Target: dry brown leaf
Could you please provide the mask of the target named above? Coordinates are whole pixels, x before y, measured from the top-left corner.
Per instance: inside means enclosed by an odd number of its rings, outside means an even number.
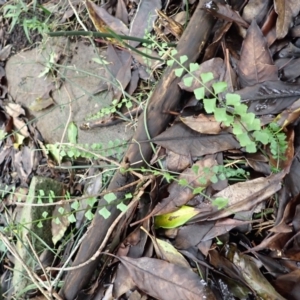
[[[270,283],[262,274],[257,266],[254,258],[248,255],[240,253],[239,251],[235,251],[233,258],[233,262],[240,271],[245,280],[252,289],[263,299],[267,299],[286,300],[286,299],[276,292],[276,291]]]
[[[164,147],[165,148],[179,154],[193,157],[202,156],[208,154],[213,154],[218,152],[225,151],[231,149],[236,149],[241,148],[239,144],[234,138],[231,134],[225,133],[220,134],[216,135],[207,135],[199,133],[191,129],[187,126],[181,123],[177,123],[156,137],[153,141],[154,143]]]
[[[277,174],[273,174],[267,177],[258,178],[244,182],[240,182],[232,185],[219,192],[213,196],[212,200],[219,198],[227,199],[228,203],[226,207],[220,210],[214,207],[215,212],[208,215],[208,214],[202,219],[210,220],[214,220],[227,217],[235,213],[242,211],[246,211],[252,209],[256,205],[260,203],[271,196],[281,188],[281,181],[285,174],[286,173],[282,172]],[[197,218],[200,219],[200,216]]]
[[[111,15],[102,7],[97,6],[97,5],[89,0],[86,0],[86,6],[89,13],[89,15],[95,27],[99,32],[106,33],[110,33],[110,30],[112,30],[116,33],[122,35],[128,35],[129,31],[127,27],[122,21],[117,18],[116,18]]]
[[[120,257],[119,259],[126,268],[132,279],[138,288],[152,297],[162,300],[178,299],[185,300],[197,300],[201,299],[212,300],[216,299],[214,295],[206,283],[197,275],[189,269],[184,267],[175,265],[161,260],[146,257],[144,258],[134,259],[127,257]]]
[[[196,116],[181,117],[182,122],[192,129],[200,133],[207,134],[217,134],[221,132],[224,127],[222,126],[222,122],[218,122],[216,121],[214,116],[209,116],[202,114]]]
[[[277,39],[281,39],[285,37],[288,32],[289,29],[291,24],[292,24],[293,18],[297,16],[300,10],[300,1],[298,0],[274,0],[274,6],[275,10],[278,15],[278,17],[276,25],[276,33]]]
[[[229,22],[234,22],[248,29],[249,25],[241,16],[240,16],[238,12],[233,10],[228,4],[221,4],[213,1],[209,1],[204,5],[203,9],[210,13],[215,17],[225,20]]]
[[[248,28],[246,36],[242,46],[240,60],[238,64],[238,70],[241,87],[251,86],[255,84],[270,80],[278,80],[278,67],[274,64],[266,41],[262,33],[255,20],[253,20],[250,27]]]
[[[153,25],[156,19],[157,19],[157,15],[155,11],[156,9],[159,10],[161,9],[161,0],[142,0],[144,1],[139,1],[139,4],[134,18],[131,22],[130,31],[129,35],[132,36],[142,38],[146,35],[144,34],[151,32],[153,28]],[[132,47],[136,47],[141,42],[133,41],[129,41],[129,43]]]

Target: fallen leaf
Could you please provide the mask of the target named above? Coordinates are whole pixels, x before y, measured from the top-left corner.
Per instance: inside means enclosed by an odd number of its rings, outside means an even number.
[[[293,18],[297,16],[300,10],[300,2],[297,0],[274,0],[274,6],[275,10],[278,15],[276,26],[276,35],[277,39],[281,39],[285,37],[289,30],[290,26],[293,22]]]
[[[221,132],[222,130],[222,122],[218,122],[216,121],[214,116],[209,116],[202,114],[196,116],[180,117],[181,121],[192,129],[200,133],[207,134],[217,134]]]
[[[244,88],[235,92],[237,94],[241,96],[241,102],[248,105],[248,112],[252,112],[257,115],[276,114],[280,113],[281,111],[290,106],[297,100],[299,99],[300,95],[299,84],[293,84],[287,83],[280,81],[267,81],[265,82],[256,84],[256,85]]]
[[[97,6],[97,5],[89,0],[86,0],[86,6],[89,13],[91,19],[96,29],[100,32],[104,33],[108,33],[112,32],[109,30],[113,30],[116,33],[122,35],[128,35],[129,31],[127,27],[122,21],[115,17],[111,15],[102,7]]]
[[[249,28],[242,46],[240,60],[238,64],[239,81],[242,87],[250,86],[259,83],[270,80],[274,80],[278,79],[278,67],[274,64],[266,41],[254,18]]]
[[[234,138],[231,134],[225,133],[220,134],[216,135],[207,135],[199,133],[191,129],[185,125],[181,123],[177,123],[156,137],[153,142],[170,150],[176,153],[183,155],[190,155],[191,157],[202,156],[208,154],[213,154],[218,152],[225,151],[231,149],[236,149],[241,148],[239,144]]]
[[[212,1],[209,1],[204,5],[203,10],[204,10],[212,14],[214,17],[219,18],[225,20],[229,22],[235,22],[235,23],[244,27],[247,28],[249,27],[249,24],[240,16],[238,12],[233,10],[228,4],[223,4]]]
[[[254,258],[249,256],[250,255],[243,254],[236,250],[233,256],[233,262],[240,271],[245,280],[248,284],[261,298],[266,300],[270,299],[283,300],[287,300],[275,291],[273,287],[268,281],[262,274],[256,264]]]
[[[155,10],[160,10],[161,8],[161,0],[142,0],[144,1],[139,1],[139,4],[134,18],[131,22],[131,24],[129,34],[131,36],[142,38],[144,38],[146,34],[151,32],[153,28],[153,25],[156,19],[157,19],[157,15]],[[129,41],[129,43],[132,47],[136,47],[141,42],[133,41]]]
[[[156,259],[147,257],[143,258],[135,259],[127,257],[119,257],[119,259],[126,268],[132,279],[138,288],[147,294],[157,299],[164,300],[176,299],[185,300],[196,300],[203,299],[212,300],[216,299],[214,295],[206,283],[202,280],[194,272],[187,268]]]

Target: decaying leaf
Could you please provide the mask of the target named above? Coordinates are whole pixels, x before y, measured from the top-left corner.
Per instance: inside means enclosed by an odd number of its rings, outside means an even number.
[[[276,26],[276,35],[277,39],[281,39],[285,37],[292,23],[292,19],[296,16],[297,16],[300,10],[300,2],[297,0],[274,0],[274,6],[275,10],[278,15]]]
[[[248,105],[248,112],[252,112],[256,114],[256,115],[275,114],[279,113],[286,108],[292,105],[300,96],[300,92],[298,84],[293,84],[287,83],[280,81],[267,81],[265,82],[256,84],[256,85],[243,88],[235,93],[240,95],[243,102]]]
[[[238,66],[239,77],[240,83],[242,87],[250,86],[258,83],[270,80],[274,80],[278,79],[278,69],[276,65],[274,65],[267,43],[262,33],[254,19],[248,29],[247,34],[242,47],[240,60]]]
[[[159,135],[154,139],[154,143],[162,146],[176,153],[184,155],[190,155],[191,157],[202,156],[208,154],[212,154],[230,149],[236,149],[241,148],[239,144],[234,138],[231,134],[225,133],[220,134],[216,135],[207,135],[199,133],[191,129],[185,125],[181,123],[177,123]]]
[[[225,20],[229,22],[234,22],[246,28],[248,28],[249,24],[240,16],[238,12],[234,11],[228,4],[224,5],[217,2],[212,1],[208,1],[204,6],[203,9],[210,13],[214,16],[221,19]]]
[[[208,116],[203,114],[199,114],[201,115],[195,116],[182,117],[180,118],[183,122],[183,123],[190,127],[192,129],[200,133],[207,134],[217,134],[221,132],[224,127],[222,126],[222,122],[217,122],[214,117],[215,116]]]
[[[175,299],[188,300],[196,300],[203,299],[212,300],[216,299],[214,295],[206,283],[199,278],[194,272],[187,268],[169,263],[165,261],[146,257],[144,258],[134,259],[127,257],[120,257],[119,259],[126,268],[132,279],[138,288],[154,298],[165,300]]]
[[[118,34],[123,35],[128,35],[129,31],[126,25],[120,20],[116,18],[111,15],[102,7],[100,7],[95,4],[89,0],[87,0],[86,3],[87,8],[91,19],[96,29],[100,32],[106,33],[110,33],[110,30],[112,30]]]
[[[160,10],[161,8],[161,1],[159,0],[142,0],[144,1],[139,1],[139,4],[134,18],[131,23],[129,36],[130,35],[131,36],[142,38],[148,33],[152,32],[154,22],[157,18],[157,14],[156,14],[155,10]],[[135,41],[130,41],[129,44],[134,47],[136,47],[140,43]]]
[[[248,284],[261,298],[265,300],[271,299],[282,300],[286,300],[279,294],[278,294],[274,288],[262,274],[257,266],[254,258],[249,256],[250,255],[243,254],[236,250],[233,256],[233,262],[240,271],[245,280]]]

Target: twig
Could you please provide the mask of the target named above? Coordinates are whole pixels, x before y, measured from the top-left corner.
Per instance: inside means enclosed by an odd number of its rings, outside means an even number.
[[[32,252],[36,258],[41,268],[48,283],[50,289],[51,285],[51,284],[48,276],[45,270],[43,265],[40,260],[35,250],[32,245],[32,244],[27,235],[26,233],[25,237],[29,246],[30,247]]]
[[[51,299],[47,294],[43,288],[40,286],[43,285],[47,290],[47,287],[41,279],[37,276],[37,280],[36,278],[36,274],[32,273],[32,272],[20,256],[18,252],[11,244],[7,237],[0,231],[0,236],[3,242],[14,257],[22,263],[22,266],[26,271],[28,275],[32,281],[40,291],[45,297],[46,299],[51,300]]]

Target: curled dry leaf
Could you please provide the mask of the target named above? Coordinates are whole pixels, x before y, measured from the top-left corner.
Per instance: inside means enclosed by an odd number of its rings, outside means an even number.
[[[5,61],[9,56],[11,52],[12,44],[9,44],[7,45],[3,48],[1,49],[0,54],[0,61]]]
[[[281,39],[285,37],[288,32],[289,28],[292,23],[292,19],[296,16],[297,16],[300,10],[300,2],[297,0],[274,0],[274,6],[275,10],[278,15],[276,26],[276,35],[277,39]]]
[[[150,258],[143,258],[135,259],[127,257],[119,257],[119,259],[126,268],[132,279],[138,288],[152,297],[162,300],[178,299],[185,300],[197,300],[201,299],[212,300],[216,299],[214,295],[206,283],[202,280],[200,280],[199,276],[188,268],[169,263],[161,260]]]

